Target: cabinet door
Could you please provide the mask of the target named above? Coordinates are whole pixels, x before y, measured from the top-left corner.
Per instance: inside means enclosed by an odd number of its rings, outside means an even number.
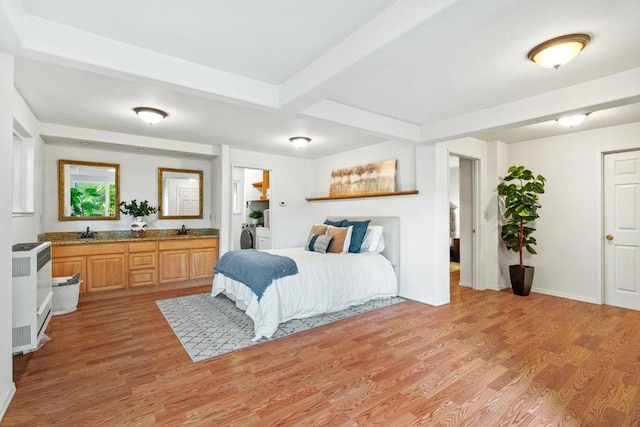
[[[87,257],[87,291],[92,292],[104,290],[121,289],[126,288],[126,259],[124,254],[111,254],[107,255],[95,255]]]
[[[86,293],[86,266],[84,257],[64,257],[66,258],[52,259],[52,277],[62,277],[71,276],[77,273],[80,273],[80,278],[82,281],[80,287],[80,293]]]
[[[172,251],[159,251],[159,283],[165,283],[188,280],[189,278],[189,250],[174,250]]]
[[[191,250],[190,279],[204,278],[213,277],[213,269],[214,265],[217,260],[217,248],[215,249],[195,249]]]

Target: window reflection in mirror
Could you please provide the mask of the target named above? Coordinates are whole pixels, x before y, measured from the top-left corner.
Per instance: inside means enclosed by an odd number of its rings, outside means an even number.
[[[162,219],[185,218],[203,218],[203,171],[197,170],[158,168],[158,203],[159,207],[158,218]]]
[[[120,218],[119,206],[119,165],[115,164],[69,160],[58,160],[58,182],[59,220],[114,220]]]

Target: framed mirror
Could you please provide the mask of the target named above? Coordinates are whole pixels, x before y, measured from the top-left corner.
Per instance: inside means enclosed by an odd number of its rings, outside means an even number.
[[[176,169],[166,168],[158,168],[158,203],[159,207],[158,216],[159,219],[176,219],[203,218],[203,171],[199,170]]]
[[[119,164],[103,163],[59,159],[58,164],[58,184],[59,220],[116,220],[120,218],[119,205],[120,201],[119,188]]]

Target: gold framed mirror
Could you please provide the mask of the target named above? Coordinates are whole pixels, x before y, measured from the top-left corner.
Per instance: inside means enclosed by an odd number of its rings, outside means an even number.
[[[120,216],[119,205],[120,201],[119,186],[119,164],[93,162],[59,159],[58,164],[58,205],[59,220],[118,220]]]
[[[165,168],[158,168],[158,219],[176,219],[203,218],[203,170],[197,170],[179,169]]]

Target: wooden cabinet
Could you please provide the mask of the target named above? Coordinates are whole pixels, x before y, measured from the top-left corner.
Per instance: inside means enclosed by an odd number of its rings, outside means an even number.
[[[159,274],[159,283],[167,283],[187,280],[213,277],[213,267],[218,258],[218,239],[175,240],[158,242]]]
[[[159,283],[166,283],[178,281],[184,281],[189,279],[189,251],[185,249],[180,250],[159,251],[160,271]]]
[[[107,243],[103,244],[87,244],[56,246],[52,246],[52,277],[67,276],[80,273],[82,281],[80,292],[90,292],[114,289],[122,289],[127,287],[127,280],[126,276],[127,266],[126,254],[127,248],[125,243]]]
[[[85,257],[69,256],[67,257],[58,255],[59,258],[56,257],[56,247],[53,248],[52,269],[52,277],[62,277],[71,276],[77,273],[80,273],[80,278],[82,281],[80,287],[80,292],[82,293],[86,292],[87,280]]]
[[[92,292],[104,290],[122,289],[127,287],[126,272],[126,260],[124,252],[116,254],[95,255],[87,257],[87,292]]]
[[[202,239],[148,240],[137,242],[107,243],[87,243],[71,245],[53,245],[52,250],[52,277],[70,276],[76,273],[80,273],[82,281],[80,293],[138,287],[213,277],[213,267],[218,258],[218,238],[213,238]]]

